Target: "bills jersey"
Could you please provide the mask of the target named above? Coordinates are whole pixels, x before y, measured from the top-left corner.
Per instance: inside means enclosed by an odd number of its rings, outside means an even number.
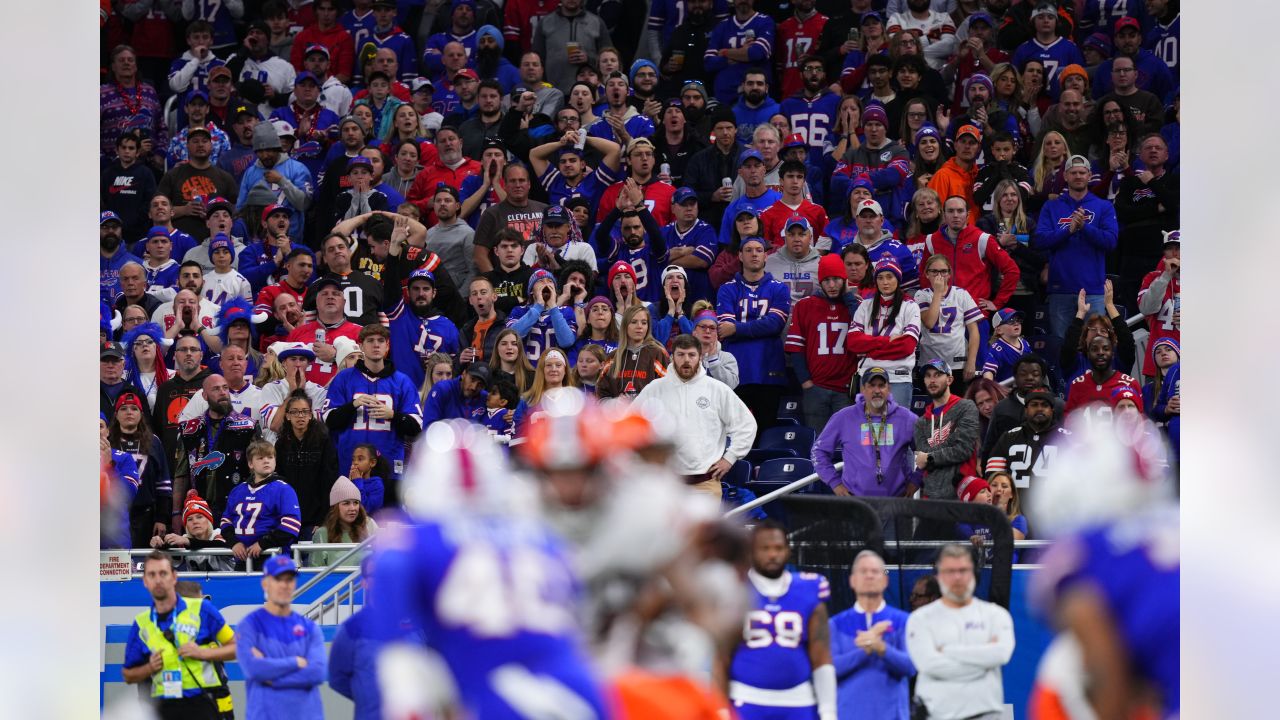
[[[983,321],[982,313],[969,293],[961,287],[950,287],[943,298],[938,319],[931,327],[923,327],[917,356],[921,363],[934,359],[942,359],[954,366],[956,361],[967,358],[966,323]],[[934,292],[931,287],[915,291],[915,300],[922,313],[933,303]]]
[[[237,41],[236,29],[234,23],[238,16],[234,18],[228,4],[218,0],[193,0],[193,15],[187,21],[204,20],[213,26],[212,47],[219,48],[235,45]],[[244,14],[242,6],[238,15]]]
[[[561,347],[550,313],[546,313],[537,319],[524,336],[523,341],[526,354],[531,364],[536,366],[543,353],[552,347]],[[572,307],[551,308],[551,312],[559,312],[576,338],[576,318]],[[529,305],[520,305],[510,310],[506,326],[512,327],[533,308]]]
[[[660,45],[665,49],[668,45],[675,28],[684,23],[687,17],[686,0],[652,0],[647,24],[649,29],[658,34]],[[728,17],[730,13],[729,3],[725,0],[713,0],[711,12],[715,22],[719,22]]]
[[[787,93],[784,88],[785,99],[781,104],[781,113],[788,117],[793,132],[801,135],[809,146],[809,164],[820,163],[828,134],[837,117],[841,96],[824,88],[816,98],[805,98],[797,89],[796,94]]]
[[[701,269],[685,268],[688,279],[688,296],[695,299],[705,299],[710,300],[714,298],[707,269],[713,264],[718,250],[718,241],[715,229],[699,218],[688,231],[681,233],[674,221],[663,228],[663,237],[668,250],[681,247],[693,248],[692,256],[707,263],[707,268]]]
[[[1177,718],[1180,708],[1180,677],[1179,588],[1180,584],[1179,521],[1176,508],[1152,510],[1128,517],[1112,525],[1088,529],[1070,538],[1059,540],[1044,556],[1041,569],[1033,576],[1032,601],[1046,614],[1050,614],[1058,602],[1074,588],[1086,587],[1102,596],[1135,674],[1155,687],[1160,695],[1162,719]]]
[[[607,717],[604,700],[582,648],[580,633],[581,588],[571,568],[567,552],[548,530],[531,519],[464,516],[383,530],[379,542],[371,593],[381,639],[402,638],[403,625],[422,629],[427,645],[439,654],[451,672],[467,716],[479,718],[547,718],[547,702],[556,708],[555,716],[588,720]]]
[[[497,204],[501,201],[497,194],[495,187],[491,186],[474,211],[464,219],[473,230],[477,228],[481,215],[491,206]],[[459,189],[459,202],[464,202],[481,189],[483,179],[480,175],[468,175],[461,183]]]
[[[804,198],[795,208],[788,205],[780,198],[760,214],[762,236],[776,248],[781,248],[785,243],[785,225],[793,215],[799,215],[808,220],[811,228],[812,241],[816,243],[819,236],[830,222],[824,207]]]
[[[596,168],[589,170],[579,181],[577,185],[571,187],[555,165],[551,165],[538,180],[547,193],[549,205],[564,205],[567,200],[576,197],[583,197],[593,204],[599,201],[605,190],[620,179],[611,174],[608,167],[602,164]]]
[[[357,395],[370,395],[388,406],[398,415],[403,414],[422,428],[422,419],[418,389],[403,373],[384,367],[384,371],[376,376],[368,375],[361,362],[338,373],[329,384],[321,413],[326,419],[335,408],[351,404]],[[356,446],[363,443],[373,444],[381,455],[387,458],[392,465],[394,477],[398,479],[403,470],[405,454],[405,439],[395,428],[396,419],[379,419],[372,416],[367,406],[355,408],[353,424],[335,433],[339,467],[349,469],[352,454]]]
[[[204,298],[215,304],[220,306],[235,298],[240,298],[252,304],[253,298],[251,284],[243,275],[233,268],[224,273],[212,272],[205,274]]]
[[[1144,37],[1143,48],[1148,50],[1165,63],[1168,67],[1173,77],[1175,85],[1179,84],[1180,56],[1180,15],[1176,15],[1168,25],[1156,22]]]
[[[323,329],[325,333],[324,343],[332,344],[337,337],[345,337],[358,344],[358,337],[361,326],[345,321],[336,327],[326,328],[317,320],[296,327],[286,338],[287,343],[299,342],[310,345],[316,341],[318,331]],[[331,362],[323,362],[318,358],[310,362],[305,373],[306,380],[321,387],[327,386],[339,370],[336,364]]]
[[[724,340],[724,347],[738,359],[741,384],[758,384],[785,385],[787,381],[782,343],[782,337],[791,307],[790,291],[787,285],[775,280],[767,272],[755,283],[747,282],[741,273],[736,274],[734,279],[718,288],[716,310],[719,322],[729,322],[735,324],[736,332]]]
[[[737,705],[745,702],[755,705],[770,704],[751,700],[751,689],[788,690],[809,684],[813,669],[810,662],[808,648],[809,637],[808,628],[815,609],[830,597],[830,589],[826,577],[813,573],[784,571],[779,580],[769,580],[752,570],[748,574],[753,607],[744,622],[743,639],[734,654],[729,670],[731,700]],[[770,586],[781,588],[778,595],[766,594],[777,591]]]
[[[604,274],[616,261],[625,261],[631,265],[636,275],[636,295],[639,299],[648,303],[659,303],[662,295],[661,282],[661,273],[666,264],[667,252],[657,253],[648,237],[638,248],[632,248],[623,241],[616,225],[608,241],[611,245],[600,264]]]
[[[797,301],[791,314],[790,325],[784,347],[785,352],[803,354],[810,377],[814,384],[825,389],[841,392],[846,392],[855,367],[854,356],[846,351],[845,342],[851,320],[851,314],[842,297],[833,301],[824,296],[814,295]]]
[[[1157,312],[1147,316],[1149,330],[1150,334],[1143,363],[1142,374],[1151,378],[1157,373],[1152,353],[1152,349],[1157,341],[1164,338],[1170,338],[1180,343],[1180,328],[1174,325],[1173,314],[1179,304],[1180,294],[1180,276],[1176,275],[1167,283],[1163,299]],[[1142,283],[1137,299],[1140,305],[1148,293],[1153,282],[1163,274],[1160,269],[1147,274]]]
[[[295,491],[286,481],[276,478],[255,486],[248,482],[241,483],[233,488],[228,498],[226,508],[221,518],[220,528],[225,537],[233,533],[237,540],[247,547],[256,543],[273,529],[297,537],[301,529],[299,502]]]
[[[1019,337],[1016,343],[1011,343],[999,338],[995,339],[986,351],[986,359],[981,371],[993,373],[993,379],[999,383],[1013,377],[1013,367],[1018,358],[1032,352],[1032,348],[1029,342],[1024,338]]]
[[[1116,370],[1102,383],[1096,382],[1092,371],[1087,369],[1083,374],[1073,380],[1069,385],[1064,412],[1068,414],[1079,408],[1085,408],[1090,420],[1104,416],[1109,418],[1113,394],[1122,387],[1128,386],[1137,396],[1136,401],[1139,411],[1143,409],[1140,384],[1133,378],[1122,372]],[[1103,407],[1087,407],[1095,403],[1102,403]]]
[[[376,20],[371,9],[362,15],[358,15],[356,10],[352,9],[341,16],[338,21],[351,35],[355,53],[359,55],[365,43],[369,42],[376,26]],[[362,78],[359,63],[355,63],[354,72],[354,79]]]
[[[801,91],[804,86],[800,64],[802,59],[809,55],[817,55],[820,37],[829,17],[815,11],[807,20],[801,20],[793,14],[777,26],[777,45],[781,49],[782,97],[789,97]]]
[[[739,89],[748,70],[762,70],[768,82],[772,82],[771,59],[777,26],[772,18],[756,11],[746,22],[740,23],[735,16],[730,16],[716,25],[709,35],[704,61],[705,69],[715,75],[713,94],[720,103],[733,103],[738,96]],[[751,51],[751,58],[748,62],[731,64],[719,55],[719,50],[749,47]]]
[[[425,362],[428,356],[439,351],[454,357],[460,352],[460,342],[458,329],[449,319],[438,314],[420,317],[402,300],[389,314],[391,338],[391,358],[397,370],[405,374],[415,386],[421,386],[425,378]]]
[[[1014,51],[1012,62],[1015,67],[1024,67],[1027,61],[1033,59],[1041,61],[1045,70],[1045,85],[1051,96],[1056,100],[1059,91],[1058,76],[1061,69],[1071,64],[1085,65],[1085,61],[1078,47],[1069,39],[1060,37],[1047,45],[1042,45],[1033,37],[1022,44]]]

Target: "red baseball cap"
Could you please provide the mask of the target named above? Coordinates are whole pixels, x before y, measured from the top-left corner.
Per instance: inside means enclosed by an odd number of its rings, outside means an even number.
[[[458,78],[465,77],[470,79],[479,80],[479,76],[475,70],[470,68],[463,68],[454,75],[453,79],[455,82]]]
[[[1140,33],[1141,33],[1141,26],[1138,20],[1132,17],[1125,16],[1120,18],[1115,22],[1113,34],[1118,34],[1122,28],[1130,28]]]
[[[271,204],[263,209],[261,216],[261,221],[264,225],[269,217],[277,212],[281,212],[287,215],[291,215],[290,209],[281,204]]]

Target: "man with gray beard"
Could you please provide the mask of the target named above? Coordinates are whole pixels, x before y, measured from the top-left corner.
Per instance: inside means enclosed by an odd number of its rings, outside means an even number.
[[[248,444],[257,437],[255,422],[250,418],[236,413],[230,399],[230,389],[227,381],[222,375],[210,374],[202,382],[202,391],[209,408],[198,417],[180,424],[179,443],[173,475],[175,496],[171,523],[175,532],[180,532],[183,505],[188,489],[196,489],[207,502],[216,517],[222,517],[228,495],[234,486],[250,478],[247,452]]]
[[[974,597],[977,582],[973,548],[960,544],[948,544],[940,550],[936,565],[937,577],[943,592],[941,598],[916,610],[908,617],[906,645],[911,660],[917,669],[916,702],[925,705],[931,720],[996,720],[1002,717],[1004,703],[1001,668],[1009,662],[1014,650],[1014,629],[1010,613],[998,605]]]

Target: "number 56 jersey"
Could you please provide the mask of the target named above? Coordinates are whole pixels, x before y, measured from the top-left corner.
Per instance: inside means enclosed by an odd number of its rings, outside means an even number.
[[[375,561],[371,600],[382,638],[396,638],[404,625],[422,629],[428,646],[443,658],[453,676],[466,717],[502,720],[550,717],[585,720],[609,717],[597,683],[591,672],[579,637],[579,586],[560,543],[536,521],[510,518],[464,518],[395,528],[379,536],[380,549]]]
[[[794,573],[786,570],[777,581],[760,576],[753,570],[748,573],[753,603],[744,625],[743,642],[738,646],[731,663],[729,676],[732,683],[768,690],[786,690],[809,683],[813,672],[808,653],[808,627],[813,611],[830,597],[829,583],[824,576],[808,572]],[[736,695],[731,684],[730,696]]]

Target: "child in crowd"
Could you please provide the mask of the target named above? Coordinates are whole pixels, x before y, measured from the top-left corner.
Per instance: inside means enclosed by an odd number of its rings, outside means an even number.
[[[992,504],[992,494],[989,484],[980,478],[973,476],[965,476],[957,486],[957,496],[961,502],[988,505]],[[988,562],[991,558],[991,548],[983,546],[989,546],[992,538],[990,527],[983,525],[975,525],[967,523],[956,523],[957,536],[962,539],[968,539],[981,551]]]
[[[235,251],[231,239],[220,232],[210,242],[210,258],[215,270],[205,276],[204,298],[219,306],[234,298],[241,298],[252,305],[254,299],[249,281],[234,268]]]
[[[383,507],[385,494],[384,478],[389,478],[391,475],[389,463],[382,457],[374,445],[367,443],[362,443],[353,449],[351,465],[348,474],[349,481],[359,490],[362,504],[370,512],[375,512]]]
[[[202,550],[212,548],[227,549],[229,546],[223,538],[220,530],[214,523],[213,515],[206,501],[200,497],[196,489],[188,490],[182,515],[185,534],[169,533],[163,536],[153,536],[150,543],[153,548],[161,549],[176,548],[192,550]],[[234,569],[234,561],[230,556],[197,554],[187,556],[179,569],[191,571],[228,571]]]
[[[172,258],[173,243],[167,228],[159,225],[151,228],[146,239],[146,256],[143,263],[148,292],[163,302],[171,301],[176,292],[176,287],[179,276],[179,262]]]
[[[605,346],[597,344],[589,344],[579,350],[577,361],[573,371],[577,378],[578,384],[587,394],[595,395],[598,381],[610,350]],[[613,327],[612,320],[610,312],[610,326]]]
[[[276,473],[276,450],[271,443],[259,439],[251,442],[246,451],[252,478],[237,485],[230,492],[220,525],[223,536],[231,546],[236,559],[241,562],[247,557],[258,558],[264,550],[275,548],[287,549],[298,537],[301,528],[299,503],[295,490]]]
[[[494,435],[509,438],[515,434],[515,410],[521,401],[520,394],[513,380],[505,377],[494,379],[486,400],[486,415],[483,423]]]
[[[1018,358],[1032,351],[1031,345],[1021,334],[1023,316],[1021,312],[1010,308],[1006,308],[999,311],[992,316],[993,337],[990,341],[982,375],[997,382],[1002,382],[1012,377],[1014,365]]]

